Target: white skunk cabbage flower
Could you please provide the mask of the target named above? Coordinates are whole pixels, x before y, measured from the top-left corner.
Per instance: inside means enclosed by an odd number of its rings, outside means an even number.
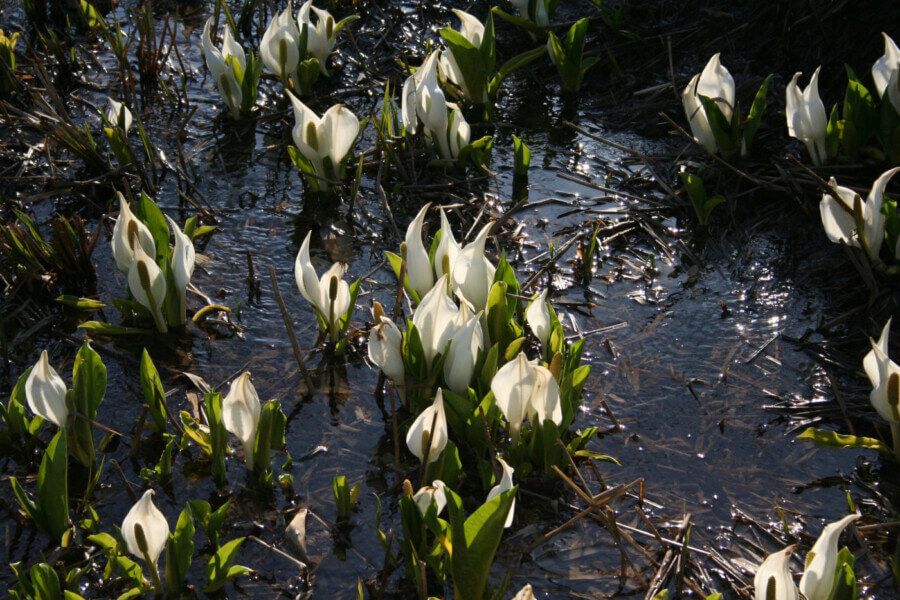
[[[27,403],[32,412],[37,415],[61,428],[65,427],[68,415],[68,409],[66,403],[67,388],[63,380],[49,362],[47,350],[43,350],[38,361],[33,367],[25,383],[25,392]]]
[[[830,179],[829,184],[840,201],[830,194],[824,194],[820,203],[820,213],[826,235],[834,243],[844,242],[848,245],[864,249],[873,262],[878,259],[884,236],[885,217],[881,210],[885,188],[892,176],[900,170],[900,166],[884,172],[874,183],[864,203],[853,190],[838,185],[834,178]],[[862,223],[862,231],[858,226],[857,219]]]
[[[333,341],[335,341],[341,317],[350,309],[350,299],[349,286],[343,278],[348,265],[341,263],[335,263],[318,279],[310,259],[309,248],[311,233],[309,231],[301,246],[295,261],[295,278],[299,290],[304,297],[322,317],[329,328]]]
[[[887,91],[888,98],[897,113],[900,114],[900,49],[891,37],[883,33],[885,52],[873,65],[871,70],[879,99],[883,98]]]
[[[460,89],[467,98],[476,102],[482,102],[487,100],[487,94],[485,89],[484,98],[473,98],[465,83],[463,74],[456,59],[451,51],[445,51],[440,54],[439,66],[445,77]],[[483,23],[474,16],[464,11],[453,8],[453,12],[461,22],[459,31],[475,48],[480,48],[483,40],[485,28]]]
[[[546,349],[551,333],[551,318],[548,306],[546,301],[547,293],[547,289],[544,289],[540,294],[533,298],[526,309],[525,318],[530,329],[537,339],[541,341],[542,347]]]
[[[424,205],[414,219],[410,222],[405,235],[407,275],[411,287],[422,297],[433,287],[435,281],[432,267],[428,253],[422,240],[422,230],[425,217],[431,204]]]
[[[435,271],[440,275],[452,276],[453,267],[461,250],[461,246],[456,240],[443,208],[440,209],[441,226],[441,235],[435,255],[434,260]]]
[[[720,56],[718,52],[710,59],[701,73],[696,75],[692,78],[682,94],[682,100],[684,108],[694,139],[712,153],[716,152],[718,148],[709,119],[701,102],[700,96],[705,96],[716,101],[724,117],[730,122],[732,118],[735,99],[735,85],[732,77],[727,69],[720,63]]]
[[[120,206],[120,210],[113,229],[111,249],[118,269],[127,274],[134,259],[134,250],[132,244],[136,235],[136,238],[146,254],[156,256],[156,249],[153,237],[149,229],[145,224],[135,217],[123,195],[117,191]]]
[[[127,277],[129,288],[135,300],[147,309],[153,317],[158,330],[164,334],[167,330],[166,320],[162,312],[167,293],[166,279],[153,257],[147,254],[139,243],[133,240],[134,252],[134,258],[129,268]]]
[[[340,104],[332,106],[320,117],[288,91],[294,109],[295,125],[292,132],[294,142],[300,152],[313,166],[318,177],[326,182],[337,174],[340,166],[349,154],[359,132],[359,121],[352,111]],[[330,161],[331,171],[325,169],[325,158]]]
[[[433,404],[421,412],[411,426],[406,437],[407,448],[421,461],[429,464],[436,461],[448,443],[448,430],[442,394],[442,390],[438,387]]]
[[[500,482],[490,489],[485,500],[489,501],[500,494],[513,488],[514,485],[513,480],[514,469],[505,462],[503,458],[497,457],[497,459],[500,464],[502,470]],[[505,523],[504,528],[509,528],[512,524],[514,518],[515,506],[515,498],[509,508],[508,515]]]
[[[412,320],[419,334],[426,360],[431,366],[436,355],[444,352],[447,344],[455,332],[459,309],[447,293],[447,276],[443,275],[432,288],[421,300],[413,315]]]
[[[131,112],[124,103],[116,101],[111,97],[107,97],[107,107],[105,113],[105,118],[111,125],[122,128],[126,134],[132,126],[133,120],[133,116]]]
[[[526,584],[511,600],[535,600],[535,596],[531,584]]]
[[[758,569],[754,578],[755,600],[799,600],[798,590],[793,580],[789,565],[789,560],[794,548],[793,545],[768,555]]]
[[[806,89],[801,91],[797,83],[801,73],[796,73],[786,88],[786,115],[789,135],[801,141],[805,144],[814,164],[818,166],[823,165],[827,158],[826,147],[826,132],[828,120],[824,104],[819,96],[818,81],[821,66],[815,70]]]
[[[461,150],[469,145],[471,137],[471,128],[465,119],[463,114],[456,104],[448,103],[448,107],[452,109],[450,113],[447,131],[448,145],[448,149],[447,153],[441,155],[442,158],[456,160],[459,156]]]
[[[326,10],[318,9],[312,5],[312,0],[308,0],[300,8],[297,16],[298,26],[301,31],[307,25],[307,52],[318,59],[321,74],[328,76],[327,62],[337,41],[336,23],[332,15]],[[316,14],[316,22],[314,25],[311,18],[311,12]]]
[[[271,19],[262,37],[260,45],[260,53],[262,60],[268,71],[279,77],[283,81],[287,81],[296,71],[299,61],[299,39],[300,33],[291,13],[290,6]]]
[[[229,391],[222,402],[223,422],[226,430],[233,434],[241,440],[247,465],[253,465],[253,449],[258,427],[261,409],[261,405],[258,394],[250,379],[249,371],[245,371],[232,382]]]
[[[900,366],[888,357],[888,349],[890,330],[892,319],[888,319],[877,342],[871,341],[872,349],[864,358],[863,366],[873,388],[870,394],[870,400],[873,406],[884,419],[891,423],[900,423]]]
[[[827,524],[807,556],[806,562],[807,564],[800,581],[799,588],[801,594],[808,600],[828,600],[834,587],[835,573],[837,568],[838,548],[838,542],[841,532],[851,523],[860,518],[861,514],[850,514],[836,522]]]
[[[461,327],[456,329],[451,338],[447,357],[444,362],[443,369],[444,379],[448,387],[453,391],[459,394],[466,394],[475,371],[478,354],[484,347],[484,336],[480,321],[483,313],[479,312],[469,318],[467,322]]]
[[[429,130],[436,132],[446,131],[447,125],[447,103],[446,98],[439,84],[437,76],[437,65],[440,55],[440,51],[433,51],[426,59],[416,72],[408,77],[404,83],[401,100],[401,119],[404,127],[410,133],[416,133],[420,121]]]
[[[238,117],[243,100],[242,91],[234,70],[229,63],[229,58],[235,62],[243,73],[246,68],[246,57],[243,49],[235,40],[229,27],[225,25],[221,50],[214,46],[211,40],[212,17],[205,24],[201,39],[203,51],[207,66],[215,81],[222,97],[234,117]]]
[[[171,263],[173,278],[179,298],[180,317],[182,324],[186,319],[186,295],[187,287],[190,282],[195,266],[195,249],[191,239],[181,229],[174,220],[166,216],[175,239],[174,251],[171,257]]]
[[[459,253],[453,265],[452,278],[454,289],[478,311],[485,310],[488,296],[494,277],[496,269],[485,256],[485,249],[487,238],[493,224],[492,222],[485,225],[474,240],[465,246]]]
[[[121,525],[121,534],[128,550],[135,557],[149,561],[154,568],[166,544],[169,533],[169,528],[165,517],[153,503],[153,490],[147,490],[134,506],[128,512]]]
[[[509,424],[511,436],[514,442],[518,441],[522,424],[527,419],[535,418],[537,423],[542,423],[549,419],[558,425],[562,424],[562,411],[558,385],[551,373],[547,368],[527,360],[524,352],[520,352],[515,358],[502,366],[491,381],[491,389],[495,396],[497,405]]]
[[[402,334],[396,324],[385,315],[379,304],[372,309],[374,324],[369,334],[368,345],[368,355],[371,361],[381,369],[387,377],[397,384],[402,384],[404,380],[405,370],[402,354]]]
[[[434,480],[431,486],[424,486],[417,491],[413,496],[413,500],[419,508],[420,513],[424,515],[433,501],[436,506],[436,516],[440,515],[446,505],[445,483],[440,480]]]

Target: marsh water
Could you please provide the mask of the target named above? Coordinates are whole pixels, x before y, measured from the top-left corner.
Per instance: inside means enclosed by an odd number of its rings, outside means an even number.
[[[311,196],[286,153],[293,118],[276,82],[263,82],[258,116],[237,124],[226,119],[199,50],[200,31],[211,7],[199,2],[180,8],[157,6],[158,21],[169,15],[181,57],[169,56],[168,69],[186,69],[187,103],[158,94],[136,98],[133,108],[168,165],[184,164],[189,190],[169,171],[160,179],[155,200],[179,222],[198,211],[184,197],[196,198],[217,230],[199,245],[194,283],[214,301],[231,307],[239,332],[222,327],[191,328],[183,335],[94,339],[109,370],[109,385],[97,421],[126,435],[107,449],[136,491],[145,485],[139,470],[154,464],[160,448],[149,438],[133,453],[130,434],[141,411],[137,358],[145,345],[164,376],[171,409],[190,409],[189,396],[198,393],[184,371],[220,388],[243,370],[249,370],[262,399],[279,398],[287,417],[287,448],[292,456],[293,496],[278,488],[270,498],[247,489],[244,465],[229,458],[228,490],[234,497],[228,533],[253,536],[289,552],[282,533],[293,509],[302,506],[319,516],[308,524],[309,571],[255,542],[244,543],[239,560],[256,572],[226,589],[226,596],[354,598],[358,581],[377,577],[385,559],[375,531],[376,496],[381,500],[383,529],[400,527],[396,503],[404,477],[415,477],[416,463],[409,455],[399,469],[394,465],[389,394],[376,393],[379,375],[366,361],[364,339],[373,299],[393,307],[397,284],[383,256],[400,245],[392,221],[401,232],[425,201],[447,206],[458,237],[469,235],[479,222],[505,215],[522,197],[513,190],[511,133],[520,135],[533,151],[526,196],[488,248],[495,258],[504,250],[523,281],[541,271],[528,294],[548,285],[568,334],[586,337],[586,361],[593,367],[576,427],[599,426],[604,433],[588,447],[620,461],[595,463],[606,486],[644,479],[645,508],[659,528],[692,515],[691,546],[730,552],[744,533],[734,524],[739,513],[767,523],[780,521],[778,508],[804,515],[810,531],[846,511],[845,490],[854,489],[858,455],[875,462],[875,454],[819,450],[794,439],[803,421],[783,409],[795,403],[834,402],[827,371],[796,339],[818,340],[818,325],[836,315],[829,277],[833,264],[845,260],[839,247],[828,245],[812,213],[794,204],[766,204],[757,211],[725,209],[732,224],[723,235],[699,231],[687,212],[665,209],[673,201],[655,179],[674,183],[674,171],[652,158],[685,152],[690,146],[657,119],[637,128],[608,97],[613,77],[602,67],[576,101],[562,101],[551,65],[542,63],[512,75],[505,85],[492,128],[474,127],[495,137],[490,176],[446,174],[423,166],[416,184],[384,177],[388,212],[376,186],[377,165],[367,165],[356,205]],[[528,581],[546,598],[597,598],[602,594],[641,595],[632,582],[619,586],[620,553],[608,531],[586,519],[523,555],[522,548],[571,517],[578,500],[556,481],[524,481],[515,524],[502,542],[493,576],[496,583],[511,572],[510,593]],[[423,45],[442,23],[456,22],[445,6],[392,2],[359,6],[363,18],[339,44],[331,78],[320,80],[308,103],[318,112],[339,101],[363,118],[380,111],[384,82],[403,83],[397,55],[419,64]],[[349,264],[348,279],[365,276],[352,323],[360,332],[345,362],[333,363],[314,350],[317,322],[294,284],[294,256],[309,230],[316,268],[341,260]],[[43,188],[39,183],[4,192],[43,222],[55,211],[83,214],[91,228],[104,224],[92,261],[97,271],[96,297],[106,302],[122,295],[127,283],[112,259],[104,205],[113,195],[100,184],[92,192],[101,208],[72,193],[49,200],[32,200]],[[67,377],[82,332],[68,316],[27,334],[11,337],[2,386],[7,390],[46,346],[58,371]],[[99,129],[97,110],[120,86],[116,61],[98,42],[85,40],[83,51],[92,58],[64,100],[75,120]],[[156,501],[171,523],[189,498],[223,501],[213,483],[180,454],[172,483],[157,489]],[[37,560],[47,545],[45,537],[17,519],[3,518],[0,563]],[[560,249],[578,231],[629,224],[599,249],[589,283],[580,278],[579,244],[573,245],[547,269],[548,248]],[[331,483],[337,473],[364,484],[351,530],[333,535],[324,524],[336,520]],[[119,523],[132,503],[118,475],[107,467],[95,503],[104,531]],[[267,274],[273,268],[315,385],[310,391],[300,373]],[[505,23],[498,26],[498,51],[504,58],[534,42]],[[617,507],[621,522],[643,528],[633,497]],[[6,2],[0,27],[23,26],[22,14]],[[396,598],[411,594],[398,569],[387,587]],[[124,2],[106,18],[130,24],[133,2]],[[356,144],[357,153],[373,148],[376,136],[369,125]],[[669,80],[666,66],[659,62],[660,72],[634,87],[649,87]],[[6,512],[17,506],[7,484],[0,491]],[[4,477],[19,472],[14,460],[0,459]],[[79,179],[74,163],[55,175]],[[40,142],[27,131],[13,146]],[[0,587],[11,584],[12,573],[3,569]],[[629,152],[598,140],[596,135],[637,152]],[[38,156],[33,170],[51,172]],[[487,9],[479,3],[470,10],[481,17]],[[181,88],[180,75],[172,75],[172,90]],[[101,316],[115,323],[117,314],[109,309]],[[668,90],[674,116],[680,108]]]

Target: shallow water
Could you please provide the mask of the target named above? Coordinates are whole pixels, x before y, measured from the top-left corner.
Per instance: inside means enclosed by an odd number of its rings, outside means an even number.
[[[692,545],[728,548],[736,534],[729,527],[735,507],[766,522],[778,505],[822,519],[842,514],[844,493],[838,486],[796,491],[817,479],[854,471],[856,455],[819,451],[793,440],[789,421],[765,408],[782,398],[816,398],[825,385],[824,370],[779,335],[799,337],[831,310],[827,296],[807,274],[819,258],[839,255],[798,210],[770,214],[752,230],[706,240],[691,230],[692,223],[649,211],[666,196],[647,182],[645,168],[627,154],[567,128],[564,119],[650,156],[680,148],[683,142],[643,136],[617,124],[590,84],[576,109],[562,104],[549,65],[513,75],[498,109],[491,177],[480,188],[408,189],[386,182],[391,211],[401,233],[424,200],[459,206],[450,213],[458,234],[469,232],[474,214],[497,217],[513,205],[511,132],[520,133],[533,151],[528,199],[501,240],[522,281],[538,269],[550,241],[558,249],[585,221],[599,218],[607,226],[627,218],[631,209],[647,209],[657,241],[638,226],[602,249],[589,290],[573,279],[574,248],[540,282],[552,284],[561,319],[573,334],[586,332],[586,360],[594,366],[577,426],[622,427],[591,443],[591,449],[617,457],[623,464],[597,463],[608,485],[644,479],[649,511],[662,520],[692,513],[695,525]],[[199,56],[199,28],[207,14],[202,9],[178,25],[179,46],[189,71],[189,107],[173,107],[158,97],[140,112],[152,140],[174,161],[178,150],[174,134],[191,109],[197,108],[184,130],[183,149],[196,197],[214,216],[219,229],[197,250],[204,255],[192,280],[204,293],[234,309],[241,336],[195,330],[179,339],[97,339],[109,371],[108,391],[98,419],[117,431],[130,432],[140,411],[137,358],[145,342],[161,372],[188,371],[219,387],[247,368],[262,399],[279,398],[288,417],[287,446],[293,457],[294,497],[277,490],[272,500],[244,491],[245,469],[236,459],[229,459],[229,490],[237,495],[230,534],[252,534],[282,549],[285,511],[303,505],[330,522],[335,518],[330,481],[336,473],[365,484],[352,531],[337,540],[314,518],[309,521],[311,572],[306,577],[295,564],[248,540],[239,559],[258,573],[230,587],[227,596],[311,592],[318,598],[354,598],[358,578],[376,578],[384,560],[374,529],[375,495],[381,495],[385,528],[399,528],[396,502],[403,477],[415,475],[415,461],[408,459],[401,474],[394,470],[390,420],[375,393],[378,376],[364,361],[364,345],[351,353],[347,365],[324,365],[318,352],[307,356],[318,388],[309,393],[299,373],[267,275],[272,264],[304,353],[313,348],[317,331],[313,315],[294,285],[293,261],[302,238],[311,230],[314,265],[346,260],[350,279],[366,275],[353,325],[365,330],[372,299],[392,307],[396,281],[381,257],[399,244],[375,187],[375,169],[367,169],[360,198],[349,217],[346,204],[316,202],[307,195],[286,151],[292,118],[271,82],[264,85],[259,119],[237,126],[218,117],[219,101]],[[618,591],[619,554],[606,531],[585,521],[521,558],[520,545],[572,516],[557,499],[564,489],[537,485],[520,499],[516,526],[501,546],[495,577],[513,571],[511,590],[529,582],[552,597],[593,598]],[[330,82],[321,80],[310,106],[319,111],[340,100],[361,116],[377,112],[382,92],[373,72],[400,82],[399,68],[379,53],[381,32],[385,48],[415,50],[421,37],[434,38],[431,25],[450,19],[444,8],[394,5],[368,8],[362,22],[340,46],[342,58]],[[209,477],[197,477],[181,455],[171,486],[158,490],[157,503],[172,523],[188,498],[220,500]],[[6,518],[0,563],[38,559],[46,539]],[[98,62],[108,69],[89,72],[98,90],[80,86],[70,98],[73,113],[98,126],[79,99],[100,106],[106,89],[117,79],[111,58],[97,47]],[[118,477],[108,468],[95,505],[106,531],[121,520],[131,503]],[[76,346],[43,334],[28,351],[13,357],[8,387],[47,342],[59,373],[68,375]],[[93,257],[101,300],[116,298],[127,285],[114,265],[105,233]],[[140,468],[152,465],[159,450],[146,441],[133,459],[127,438],[110,450],[134,488],[141,489]],[[196,210],[182,203],[170,172],[155,197],[165,212],[181,222]],[[166,378],[170,410],[189,408],[186,393],[197,393],[184,378]],[[500,52],[529,41],[503,26]],[[574,174],[619,193],[606,193],[559,175]],[[396,571],[387,587],[398,597],[409,591]],[[375,136],[370,126],[357,143],[357,151],[372,148]],[[258,296],[248,288],[248,259],[262,288]],[[632,505],[621,507],[621,522],[639,525]],[[14,507],[8,487],[3,485],[0,499]],[[128,2],[113,14],[126,22]],[[17,466],[6,459],[2,472],[15,473]],[[46,203],[33,208],[39,216],[50,213]],[[426,171],[421,183],[443,180]]]

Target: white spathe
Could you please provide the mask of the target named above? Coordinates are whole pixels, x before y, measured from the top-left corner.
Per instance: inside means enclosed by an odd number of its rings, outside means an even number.
[[[448,432],[445,411],[442,394],[442,390],[438,387],[433,404],[424,410],[415,420],[407,433],[406,442],[409,449],[420,461],[425,462],[427,453],[427,464],[436,461],[448,443]]]
[[[458,254],[452,268],[452,281],[454,290],[470,303],[476,311],[485,310],[488,296],[493,280],[496,268],[488,261],[485,255],[485,249],[487,237],[494,222],[485,225],[480,231],[475,240],[466,245]]]
[[[416,291],[420,298],[426,294],[434,286],[434,276],[430,258],[422,240],[422,230],[425,217],[430,206],[428,202],[421,209],[416,216],[410,223],[405,233],[406,255],[407,275],[411,287]]]
[[[166,321],[162,309],[167,293],[167,286],[166,279],[153,257],[149,256],[144,250],[141,244],[133,242],[134,252],[134,257],[128,270],[127,277],[129,288],[135,300],[151,312],[160,332],[166,332]]]
[[[186,291],[194,271],[196,255],[194,246],[191,239],[181,229],[174,220],[166,216],[173,233],[175,241],[174,250],[171,257],[171,265],[174,282],[177,286],[176,290],[179,296],[181,320],[185,320]]]
[[[201,39],[202,47],[207,66],[227,106],[235,117],[239,114],[243,99],[241,86],[232,67],[229,63],[229,57],[239,66],[242,73],[246,71],[246,57],[243,49],[235,40],[229,27],[225,26],[222,38],[222,49],[217,48],[211,41],[211,35],[212,17],[205,24]]]
[[[112,253],[118,269],[127,274],[134,259],[133,243],[136,235],[139,244],[148,255],[155,256],[156,250],[154,239],[148,227],[135,217],[123,195],[117,191],[120,206],[120,210],[113,229],[111,244]]]
[[[452,391],[462,395],[466,394],[473,376],[479,352],[484,349],[484,337],[482,327],[480,322],[482,313],[480,312],[470,317],[465,324],[455,330],[450,340],[450,346],[444,364],[444,381]]]
[[[786,115],[789,135],[801,141],[805,144],[814,164],[818,166],[824,164],[827,158],[826,145],[826,134],[828,119],[824,104],[819,95],[818,82],[821,66],[816,69],[805,90],[801,90],[798,84],[798,80],[802,73],[796,73],[786,88]]]
[[[886,33],[882,33],[884,39],[885,53],[873,65],[871,71],[879,99],[883,98],[887,91],[888,98],[896,111],[900,115],[900,49],[891,37]]]
[[[68,409],[66,403],[67,388],[63,380],[49,362],[47,350],[43,350],[38,361],[33,367],[25,383],[25,393],[27,404],[33,413],[54,424],[61,428],[65,427],[68,415]]]
[[[873,388],[870,394],[870,401],[882,418],[892,423],[900,423],[900,366],[888,357],[889,338],[892,319],[889,319],[885,325],[877,342],[871,341],[872,350],[864,357],[863,366]]]
[[[122,124],[125,124],[123,129],[127,134],[132,126],[133,120],[133,116],[131,112],[124,103],[116,101],[111,97],[107,97],[107,107],[105,113],[106,120],[111,124],[118,127]]]
[[[317,8],[312,5],[312,0],[308,0],[299,9],[297,17],[298,26],[301,32],[306,25],[307,29],[307,52],[318,59],[321,74],[328,75],[327,62],[336,43],[337,32],[335,30],[336,23],[333,17],[328,11]],[[316,19],[314,24],[312,18],[313,13]]]
[[[514,484],[513,479],[514,470],[502,457],[497,457],[497,460],[500,464],[502,472],[500,482],[492,488],[487,495],[486,501],[489,501],[500,494],[513,488]],[[504,527],[509,528],[512,524],[514,518],[515,508],[515,499],[512,500]]]
[[[413,495],[413,499],[423,516],[433,501],[436,507],[436,516],[439,516],[446,506],[446,500],[445,485],[443,481],[439,480],[434,480],[431,486],[423,486]]]
[[[291,13],[290,6],[271,19],[261,40],[260,47],[261,58],[268,71],[285,81],[295,73],[299,62],[299,31]]]
[[[851,246],[863,248],[871,260],[877,260],[884,239],[885,217],[881,210],[886,186],[893,175],[900,171],[900,167],[896,167],[883,173],[874,183],[864,203],[858,198],[858,194],[849,188],[838,186],[833,176],[829,181],[829,185],[834,191],[834,195],[825,193],[820,202],[820,214],[825,232],[830,241],[837,243],[843,242]],[[863,227],[861,232],[857,226],[857,216],[861,219]],[[860,241],[860,232],[864,240]]]
[[[547,293],[547,289],[543,289],[541,293],[534,297],[526,309],[525,318],[530,329],[535,336],[541,343],[543,348],[546,349],[551,333],[551,318],[548,306],[546,301]]]
[[[497,372],[491,382],[491,389],[494,394],[497,405],[509,424],[511,436],[514,442],[518,441],[522,424],[527,419],[535,418],[538,424],[550,419],[559,426],[562,422],[562,412],[558,385],[548,369],[528,360],[524,352],[520,352],[515,358],[502,366]]]
[[[454,264],[461,250],[461,246],[456,240],[443,208],[440,209],[441,228],[441,235],[434,258],[434,267],[438,276],[445,275],[451,277]]]
[[[121,525],[121,533],[129,553],[138,558],[145,559],[144,553],[141,549],[135,529],[137,525],[141,527],[146,545],[146,558],[155,565],[166,544],[169,533],[169,528],[165,517],[153,503],[153,490],[147,490],[133,507],[128,512]]]
[[[808,600],[828,600],[834,587],[838,556],[838,543],[841,532],[850,524],[860,518],[861,514],[850,514],[836,522],[826,525],[807,556],[807,564],[800,581],[799,588],[801,594]]]
[[[327,181],[329,174],[324,167],[324,160],[328,158],[335,173],[349,154],[359,132],[359,121],[353,112],[341,104],[333,105],[320,117],[303,103],[293,93],[288,92],[293,106],[295,122],[292,132],[294,142],[301,154],[312,163],[318,177]]]
[[[732,117],[735,98],[735,86],[734,81],[728,70],[721,64],[719,52],[710,59],[701,73],[694,76],[682,93],[682,100],[685,112],[689,122],[694,139],[712,153],[716,152],[718,148],[708,116],[702,104],[700,96],[708,97],[716,102],[725,118],[730,122]]]
[[[370,332],[368,342],[368,355],[371,361],[381,369],[387,377],[397,384],[402,384],[404,380],[405,370],[402,354],[402,334],[396,324],[384,315],[375,316],[376,322]]]
[[[447,293],[447,275],[442,275],[429,292],[422,298],[413,315],[412,320],[419,334],[426,360],[431,366],[436,355],[444,352],[447,344],[456,330],[455,325],[458,317],[459,309]]]
[[[258,394],[250,379],[250,373],[245,371],[231,383],[229,390],[222,403],[222,415],[225,429],[240,439],[244,448],[245,460],[246,465],[252,465],[254,445],[260,418],[261,406]]]
[[[790,557],[793,551],[793,545],[768,555],[758,568],[754,578],[755,600],[799,600],[799,595],[797,587],[793,580],[789,565]]]
[[[339,321],[350,308],[350,300],[349,285],[343,279],[347,266],[342,263],[334,263],[319,279],[311,262],[309,251],[311,232],[308,232],[295,259],[295,277],[298,288],[303,296],[321,315],[331,330],[337,327]],[[332,280],[335,280],[335,298],[331,298]]]

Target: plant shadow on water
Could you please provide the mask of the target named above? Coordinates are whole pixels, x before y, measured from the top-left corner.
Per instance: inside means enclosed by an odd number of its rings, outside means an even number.
[[[599,461],[593,482],[613,486],[643,479],[644,503],[631,496],[617,510],[619,524],[646,529],[639,507],[662,528],[692,514],[691,546],[726,553],[746,535],[742,515],[774,519],[775,507],[824,520],[840,516],[845,490],[865,494],[853,454],[822,452],[794,439],[796,413],[786,410],[793,401],[830,396],[829,373],[792,339],[801,338],[837,310],[830,289],[816,281],[840,249],[822,247],[822,236],[801,208],[733,215],[736,224],[720,238],[695,234],[689,224],[659,210],[667,195],[653,181],[670,176],[593,137],[598,135],[650,156],[679,153],[684,142],[645,134],[648,126],[632,127],[600,91],[613,77],[588,84],[578,100],[561,100],[548,68],[512,75],[497,109],[491,178],[429,189],[394,182],[388,215],[368,169],[353,207],[308,193],[286,152],[293,116],[274,86],[264,85],[261,114],[236,126],[219,115],[220,103],[199,51],[200,27],[209,9],[204,5],[178,24],[192,110],[179,140],[173,134],[189,112],[161,97],[146,100],[141,112],[147,132],[169,157],[184,153],[194,196],[219,227],[199,251],[194,283],[212,299],[232,307],[236,329],[198,330],[161,339],[99,339],[110,380],[99,420],[126,437],[106,449],[136,490],[141,486],[140,470],[154,463],[165,444],[146,437],[136,451],[129,440],[142,398],[137,376],[141,348],[146,346],[163,373],[171,407],[190,411],[202,395],[184,372],[195,374],[219,390],[242,370],[249,370],[262,400],[279,399],[287,416],[287,447],[292,457],[293,491],[276,487],[270,498],[252,486],[240,460],[228,460],[229,491],[233,494],[230,530],[262,540],[242,546],[241,561],[257,573],[226,588],[226,597],[307,594],[324,598],[355,598],[357,581],[379,577],[384,557],[373,520],[379,495],[385,527],[398,528],[400,484],[417,469],[413,461],[395,466],[388,395],[376,392],[380,377],[365,361],[364,335],[356,335],[346,364],[332,364],[319,354],[306,355],[315,389],[309,389],[292,351],[267,272],[272,266],[301,348],[307,353],[318,337],[316,318],[294,284],[294,258],[308,230],[314,266],[346,261],[351,278],[365,276],[352,325],[364,333],[371,321],[367,309],[374,299],[392,307],[397,285],[382,257],[399,245],[390,220],[402,230],[426,200],[449,204],[454,225],[462,229],[480,211],[497,218],[513,208],[513,132],[533,149],[526,204],[508,215],[502,235],[507,255],[523,279],[537,277],[530,292],[551,284],[566,331],[586,336],[585,358],[594,368],[575,427],[599,426],[604,433],[589,449],[616,457],[622,466]],[[496,584],[510,571],[510,591],[528,583],[553,597],[597,598],[604,594],[637,595],[634,579],[621,584],[622,557],[614,537],[586,518],[534,548],[532,542],[570,518],[574,499],[560,484],[523,486],[512,532],[502,543],[493,575]],[[451,13],[439,4],[393,3],[367,6],[350,43],[344,42],[333,82],[320,81],[310,105],[316,112],[343,101],[359,116],[377,115],[383,91],[374,76],[402,81],[393,53],[419,64],[421,44]],[[46,345],[66,373],[81,336],[67,319],[8,348],[5,390]],[[205,498],[215,507],[225,502],[202,464],[180,463],[155,500],[172,523],[188,498]],[[126,277],[116,270],[100,211],[88,209],[89,228],[104,227],[93,257],[99,298],[105,302],[122,294]],[[38,561],[46,540],[19,519],[5,519],[0,563]],[[97,86],[81,86],[71,111],[96,126],[95,110],[114,81],[116,62],[97,46]],[[283,545],[287,516],[302,506],[316,514],[307,521],[308,570],[267,547]],[[114,470],[105,470],[96,506],[106,525],[118,524],[133,503]],[[586,283],[581,275],[583,244],[574,244],[547,266],[544,251],[597,228],[609,231]],[[364,486],[350,529],[338,529],[331,484],[337,473]],[[180,222],[197,210],[184,201],[180,181],[162,179],[155,197],[161,208]],[[411,597],[399,568],[388,583],[388,597]],[[10,513],[17,504],[8,485],[2,485],[0,499]],[[531,43],[523,34],[503,28],[508,45]],[[112,15],[127,22],[133,3],[124,1]],[[368,127],[356,147],[370,149],[376,140]],[[7,456],[0,461],[4,475],[22,470]],[[54,208],[35,202],[28,209],[47,218]],[[665,82],[669,74],[660,62],[660,74],[645,84]],[[4,10],[1,19],[21,23],[20,13]],[[0,586],[14,583],[9,570],[2,571]],[[58,198],[77,206],[82,194]],[[22,198],[41,189],[17,189]]]

